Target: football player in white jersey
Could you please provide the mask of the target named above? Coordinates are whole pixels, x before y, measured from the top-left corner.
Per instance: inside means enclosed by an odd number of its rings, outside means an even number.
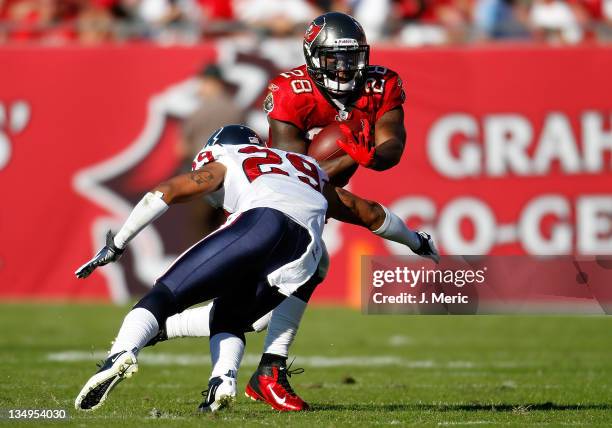
[[[116,235],[108,234],[106,244],[94,258],[75,271],[78,278],[86,278],[98,267],[117,260],[130,240],[144,228],[167,210],[169,205],[207,194],[221,202],[225,210],[231,214],[225,224],[183,253],[126,316],[109,353],[100,370],[88,380],[76,398],[75,408],[85,410],[92,410],[102,405],[111,389],[123,379],[132,375],[138,369],[137,354],[159,331],[168,317],[196,304],[215,299],[215,310],[210,317],[210,348],[213,367],[208,392],[199,410],[214,411],[228,403],[236,395],[236,374],[244,349],[244,333],[253,323],[310,280],[317,270],[323,252],[322,233],[328,203],[321,192],[327,177],[313,158],[265,147],[258,136],[247,127],[230,124],[211,136],[214,141],[198,154],[193,172],[174,177],[162,183],[142,198]]]
[[[183,202],[204,194],[210,204],[233,214],[220,229],[188,250],[175,263],[158,281],[153,290],[138,303],[126,318],[108,358],[97,373],[85,384],[74,405],[81,410],[95,409],[102,404],[112,387],[137,370],[136,355],[144,345],[171,338],[189,336],[211,336],[211,357],[214,365],[205,400],[199,408],[204,411],[215,411],[236,395],[236,377],[245,343],[244,332],[263,330],[267,327],[273,308],[280,302],[289,307],[302,295],[311,293],[325,275],[328,262],[320,236],[323,226],[318,208],[323,190],[330,204],[327,215],[348,222],[368,227],[365,217],[371,203],[332,185],[324,186],[326,176],[313,159],[305,156],[262,147],[259,137],[247,127],[230,125],[215,131],[193,162],[192,173],[176,177],[162,184],[139,203],[117,235],[107,237],[107,244],[96,256],[77,271],[77,277],[84,278],[96,268],[118,259],[128,241],[164,211],[169,203]],[[264,207],[274,207],[310,230],[311,244],[299,259],[267,275],[266,280],[256,286],[255,297],[247,292],[238,296],[217,288],[229,278],[215,278],[217,291],[200,290],[198,263],[232,234],[221,232],[222,240],[215,235],[236,222],[247,228],[251,222],[242,219],[238,222],[238,213]],[[389,213],[401,227],[391,236],[379,236],[406,244],[406,237],[413,234],[396,215]],[[218,272],[237,267],[236,259],[228,258],[227,264],[219,263],[214,266]],[[222,293],[206,306],[183,311],[187,307],[209,299],[217,292]],[[248,239],[241,240],[230,252],[248,252]],[[279,266],[286,261],[283,257],[276,261],[271,255],[267,259],[272,266]],[[277,390],[287,400],[295,398],[286,393],[290,385]],[[432,259],[438,256],[431,242]],[[259,233],[267,236],[266,227],[260,228]],[[414,237],[425,242],[425,234]],[[181,282],[186,274],[192,281]],[[270,292],[276,286],[280,294]],[[177,301],[175,289],[182,296]],[[304,272],[308,272],[308,279],[304,281]],[[287,176],[298,179],[287,181]],[[267,179],[255,181],[264,175]],[[286,332],[276,332],[282,337]]]

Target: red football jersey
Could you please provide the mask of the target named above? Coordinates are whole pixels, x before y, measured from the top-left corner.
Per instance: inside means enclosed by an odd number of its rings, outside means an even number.
[[[322,128],[334,121],[338,121],[367,118],[372,125],[385,113],[403,104],[405,97],[402,85],[402,81],[396,72],[381,66],[369,66],[366,73],[366,83],[357,99],[342,110],[325,97],[306,71],[306,64],[281,74],[272,80],[268,87],[268,94],[264,103],[264,109],[270,118],[293,124],[305,133],[314,128]]]

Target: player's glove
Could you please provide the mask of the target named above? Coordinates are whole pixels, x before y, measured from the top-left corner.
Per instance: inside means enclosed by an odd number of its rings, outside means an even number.
[[[433,260],[436,263],[438,263],[440,259],[439,254],[432,239],[430,235],[422,231],[416,231],[417,235],[418,235],[421,242],[421,245],[418,250],[414,251],[417,255]]]
[[[362,129],[354,136],[350,128],[344,124],[340,124],[340,129],[344,135],[344,139],[338,139],[336,143],[343,150],[354,160],[359,164],[365,167],[371,166],[375,153],[375,149],[372,142],[370,122],[365,118],[362,122]]]
[[[114,241],[114,234],[109,230],[106,237],[106,245],[89,261],[78,269],[75,273],[78,278],[87,278],[96,268],[118,260],[125,250],[115,246]]]

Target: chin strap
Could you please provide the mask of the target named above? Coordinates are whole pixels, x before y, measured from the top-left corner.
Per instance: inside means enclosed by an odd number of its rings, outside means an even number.
[[[330,78],[324,75],[323,78],[324,78],[323,83],[326,89],[333,92],[346,93],[350,93],[354,91],[356,87],[356,81],[355,77],[351,80],[349,82],[341,83]]]

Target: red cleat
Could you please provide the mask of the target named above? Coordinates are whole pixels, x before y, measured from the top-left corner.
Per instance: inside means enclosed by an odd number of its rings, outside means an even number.
[[[288,376],[302,373],[304,370],[300,368],[290,371],[286,365],[285,359],[267,364],[260,364],[247,385],[245,391],[245,395],[255,401],[263,401],[271,405],[272,408],[281,411],[300,411],[309,410],[308,404],[299,397],[293,390],[288,381]]]

